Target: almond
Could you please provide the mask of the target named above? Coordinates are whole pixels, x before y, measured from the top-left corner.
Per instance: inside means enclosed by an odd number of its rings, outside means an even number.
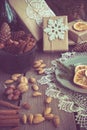
[[[14,82],[14,80],[10,79],[9,79],[5,81],[5,84],[10,84]]]
[[[31,123],[32,125],[33,120],[33,116],[34,118],[33,114],[30,113],[27,118],[30,125]]]
[[[35,117],[40,116],[44,116],[42,114],[38,113],[33,116]]]
[[[35,64],[39,63],[37,62],[43,63],[43,60],[37,60],[33,63]]]
[[[33,123],[36,124],[43,122],[45,119],[43,116],[34,116]]]
[[[53,119],[54,126],[57,127],[59,127],[57,126],[61,123],[60,122],[59,116],[55,115]]]
[[[28,79],[24,76],[23,75],[20,79],[20,82],[23,83],[28,84]]]
[[[39,62],[35,63],[33,67],[36,68],[40,67],[40,66],[42,63],[38,61]]]
[[[25,114],[23,114],[22,119],[23,124],[26,124],[27,122],[27,115]]]
[[[32,83],[36,83],[36,79],[32,77],[30,79],[29,77],[29,82]]]
[[[40,66],[40,68],[42,68],[46,67],[46,64],[42,63]]]
[[[35,83],[32,87],[34,91],[37,91],[39,88]]]
[[[51,107],[46,107],[44,111],[44,115],[47,115],[51,113],[52,109]]]
[[[54,116],[54,114],[50,114],[52,113],[45,115],[45,119],[50,120],[52,120]]]
[[[31,108],[30,104],[29,104],[26,102],[22,104],[22,107],[27,110],[29,110]]]
[[[41,96],[43,94],[40,92],[33,92],[32,96],[34,97]]]
[[[46,70],[42,68],[42,69],[38,71],[38,74],[43,74],[45,71]]]
[[[17,74],[13,74],[11,77],[14,81],[18,80],[18,78],[23,74],[15,73]]]
[[[46,103],[48,104],[51,103],[52,99],[51,97],[46,97],[45,102]]]

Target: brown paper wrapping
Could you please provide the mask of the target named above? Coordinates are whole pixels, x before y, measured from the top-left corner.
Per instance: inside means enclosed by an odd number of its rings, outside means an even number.
[[[73,26],[75,22],[76,22],[78,21],[73,21],[69,23],[69,38],[75,42],[78,43],[82,42],[87,40],[87,30],[85,31],[79,31],[81,32],[74,30]],[[82,21],[81,19],[80,21]]]
[[[23,0],[9,0],[10,5],[12,6],[20,18],[29,30],[36,39],[37,40],[41,39],[42,37],[42,28],[41,28],[36,24],[35,20],[31,19],[26,15],[26,10],[25,12],[27,5],[27,3]]]
[[[50,43],[49,37],[47,33],[43,32],[43,50],[48,52],[51,51],[67,51],[68,49],[68,31],[66,31],[64,37],[64,39],[63,40],[57,39],[56,39],[51,42]],[[67,24],[67,16],[56,16],[54,17],[44,18],[43,21],[43,28],[46,28],[47,27],[47,23],[49,19],[50,18],[54,20],[59,19],[57,18],[63,17],[63,20],[65,21],[63,21],[66,26]]]

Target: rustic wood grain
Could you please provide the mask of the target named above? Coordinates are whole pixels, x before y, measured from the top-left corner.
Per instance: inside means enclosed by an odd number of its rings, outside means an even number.
[[[55,128],[53,124],[51,123],[53,122],[48,121],[44,121],[43,123],[36,125],[30,125],[28,124],[24,126],[24,125],[21,126],[21,130],[22,129],[28,130],[26,129],[35,130],[48,130],[46,129],[54,130],[58,129],[61,130],[65,130],[63,129],[70,130],[76,130],[76,125],[74,117],[74,114],[73,113],[69,113],[59,110],[57,104],[58,104],[58,100],[57,99],[53,99],[51,104],[47,105],[52,107],[52,112],[57,115],[59,115],[60,119],[60,126],[59,124],[58,128]],[[28,92],[23,94],[22,99],[20,103],[21,104],[25,102],[27,102],[31,105],[31,109],[28,111],[27,112],[24,110],[20,111],[23,113],[27,113],[25,114],[32,113],[34,114],[39,113],[43,113],[44,110],[46,105],[45,106],[44,99],[46,98],[45,91],[47,87],[46,85],[41,86],[41,85],[37,83],[40,89],[39,90],[41,93],[42,91],[42,96],[40,97],[32,97],[32,95],[33,91],[31,87],[33,85],[29,83],[29,88]],[[47,65],[47,67],[51,66],[51,60],[52,60],[59,57],[58,54],[59,53],[44,53],[40,52],[38,55],[37,53],[36,60],[41,59],[45,60],[44,61]],[[41,75],[37,75],[37,74],[32,67],[26,74],[27,78],[31,77],[31,76],[36,78],[37,80],[40,79]]]

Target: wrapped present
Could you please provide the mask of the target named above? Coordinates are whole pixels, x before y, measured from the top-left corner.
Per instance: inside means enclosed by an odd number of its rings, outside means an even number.
[[[87,41],[87,22],[86,22],[82,20],[77,20],[79,21],[73,21],[69,23],[69,38],[75,42],[78,43],[80,43],[84,41]]]
[[[67,16],[53,16],[55,17],[50,17],[46,18],[46,16],[43,20],[43,29],[44,27],[43,32],[43,50],[46,51],[67,51],[68,49],[68,29]]]
[[[42,28],[42,21],[43,17],[46,17],[55,16],[54,12],[51,10],[45,1],[46,0],[20,0],[22,1],[18,0],[9,0],[9,2],[12,7],[15,11],[26,26],[32,34],[36,39],[36,40],[40,40],[42,37],[42,31],[43,33]]]

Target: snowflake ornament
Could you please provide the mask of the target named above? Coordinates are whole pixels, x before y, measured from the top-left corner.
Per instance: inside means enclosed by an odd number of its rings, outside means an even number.
[[[48,34],[49,38],[50,41],[54,40],[58,38],[58,39],[63,40],[64,39],[64,35],[67,30],[68,30],[68,26],[66,25],[64,25],[63,20],[63,18],[59,18],[56,20],[49,19],[48,22],[48,24],[46,28],[45,27],[44,32]]]

